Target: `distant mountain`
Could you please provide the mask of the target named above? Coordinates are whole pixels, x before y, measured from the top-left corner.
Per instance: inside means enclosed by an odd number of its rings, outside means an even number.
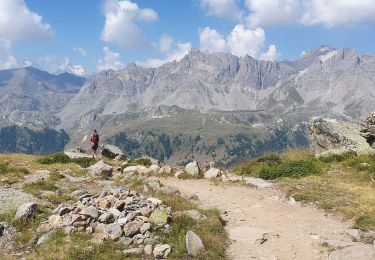
[[[121,71],[102,71],[89,80],[76,96],[68,103],[58,115],[61,119],[63,127],[69,127],[77,120],[90,114],[103,115],[109,115],[120,114],[128,111],[141,110],[150,106],[166,105],[170,106],[175,105],[187,109],[212,109],[228,111],[262,109],[284,113],[294,112],[302,108],[317,108],[342,115],[355,120],[365,117],[374,106],[375,98],[375,56],[361,55],[350,49],[336,50],[327,45],[311,50],[299,59],[293,62],[280,62],[260,61],[248,56],[240,58],[229,54],[219,53],[209,53],[194,49],[179,62],[168,63],[158,68],[144,68],[131,64]]]
[[[31,67],[24,67],[24,68],[5,70],[0,70],[0,120],[9,124],[21,124],[41,126],[54,126],[60,121],[55,115],[66,105],[68,101],[76,95],[85,82],[85,78],[76,76],[68,73],[57,75],[50,74],[44,71]]]

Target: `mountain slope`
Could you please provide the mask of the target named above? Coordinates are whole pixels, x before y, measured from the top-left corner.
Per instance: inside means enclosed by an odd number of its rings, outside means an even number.
[[[30,67],[16,69],[6,70],[0,71],[0,110],[1,120],[10,124],[14,123],[21,124],[44,126],[53,126],[59,121],[54,115],[63,108],[72,97],[77,94],[81,87],[85,82],[84,78],[75,76],[67,73],[55,75]]]

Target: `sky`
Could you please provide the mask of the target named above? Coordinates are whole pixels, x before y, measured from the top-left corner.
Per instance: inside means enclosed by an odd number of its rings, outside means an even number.
[[[52,73],[68,71],[87,75],[105,69],[120,70],[131,62],[146,67],[156,67],[173,60],[179,60],[193,48],[197,48],[211,52],[224,52],[239,56],[249,55],[255,58],[265,60],[295,60],[304,52],[322,45],[329,45],[338,49],[346,47],[356,49],[358,53],[375,54],[375,0],[182,0],[74,0],[54,1],[32,0],[0,0],[0,69],[7,69],[31,64]]]

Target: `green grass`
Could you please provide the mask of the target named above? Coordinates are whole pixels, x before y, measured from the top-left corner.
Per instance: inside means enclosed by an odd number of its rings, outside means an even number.
[[[199,259],[226,259],[225,250],[227,245],[228,237],[226,232],[220,220],[220,212],[216,209],[200,210],[195,203],[182,197],[158,192],[154,194],[155,197],[161,199],[166,206],[171,207],[174,212],[192,209],[197,209],[207,216],[207,219],[197,221],[186,215],[181,215],[173,219],[172,224],[172,231],[169,233],[160,233],[161,243],[171,244],[172,248],[172,251],[168,258],[173,259],[186,259],[186,248],[185,241],[186,233],[190,230],[194,231],[202,240],[203,243],[207,250],[199,256]]]
[[[318,164],[316,160],[299,160],[297,161],[286,161],[274,166],[266,166],[261,169],[259,176],[264,179],[270,180],[279,178],[283,177],[298,178],[304,177],[312,175],[318,175],[322,174],[322,167]]]
[[[36,196],[40,194],[38,193],[41,191],[57,191],[58,189],[58,188],[53,181],[49,180],[39,180],[39,181],[31,183],[28,183],[23,186],[23,190]]]
[[[49,165],[54,164],[65,164],[74,163],[81,166],[82,167],[86,168],[96,163],[96,160],[93,158],[76,158],[72,159],[63,153],[56,153],[49,156],[46,156],[39,159],[38,162],[41,164]]]
[[[356,154],[352,152],[346,152],[348,153],[338,154],[332,154],[325,156],[323,156],[319,157],[319,160],[325,163],[335,163],[350,160],[348,159],[352,159],[356,157]]]
[[[6,177],[8,183],[12,184],[17,182],[25,176],[31,173],[26,169],[24,168],[19,168],[10,166],[8,162],[0,162],[0,178]]]

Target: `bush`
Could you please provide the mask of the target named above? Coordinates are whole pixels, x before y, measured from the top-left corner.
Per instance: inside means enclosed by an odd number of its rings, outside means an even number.
[[[82,167],[86,168],[96,163],[96,160],[93,158],[76,158],[72,159],[63,153],[56,153],[49,156],[44,157],[38,160],[39,163],[44,164],[50,165],[51,164],[56,164],[58,163],[63,164],[74,163],[79,165]]]
[[[279,165],[282,161],[281,157],[278,154],[270,153],[256,159],[256,163],[257,162],[269,165],[270,166],[275,165]]]
[[[137,165],[142,165],[148,167],[152,165],[152,163],[150,159],[144,158],[142,158],[129,162],[134,164]]]
[[[266,166],[262,168],[259,174],[261,178],[270,180],[282,177],[286,177],[297,178],[303,177],[311,175],[319,175],[323,172],[316,161],[310,160],[299,160],[297,161],[287,161],[275,166]]]
[[[357,156],[355,153],[351,152],[345,152],[347,153],[339,154],[328,154],[330,155],[320,157],[319,160],[325,163],[329,163],[338,162],[347,161],[345,160],[351,159]]]

